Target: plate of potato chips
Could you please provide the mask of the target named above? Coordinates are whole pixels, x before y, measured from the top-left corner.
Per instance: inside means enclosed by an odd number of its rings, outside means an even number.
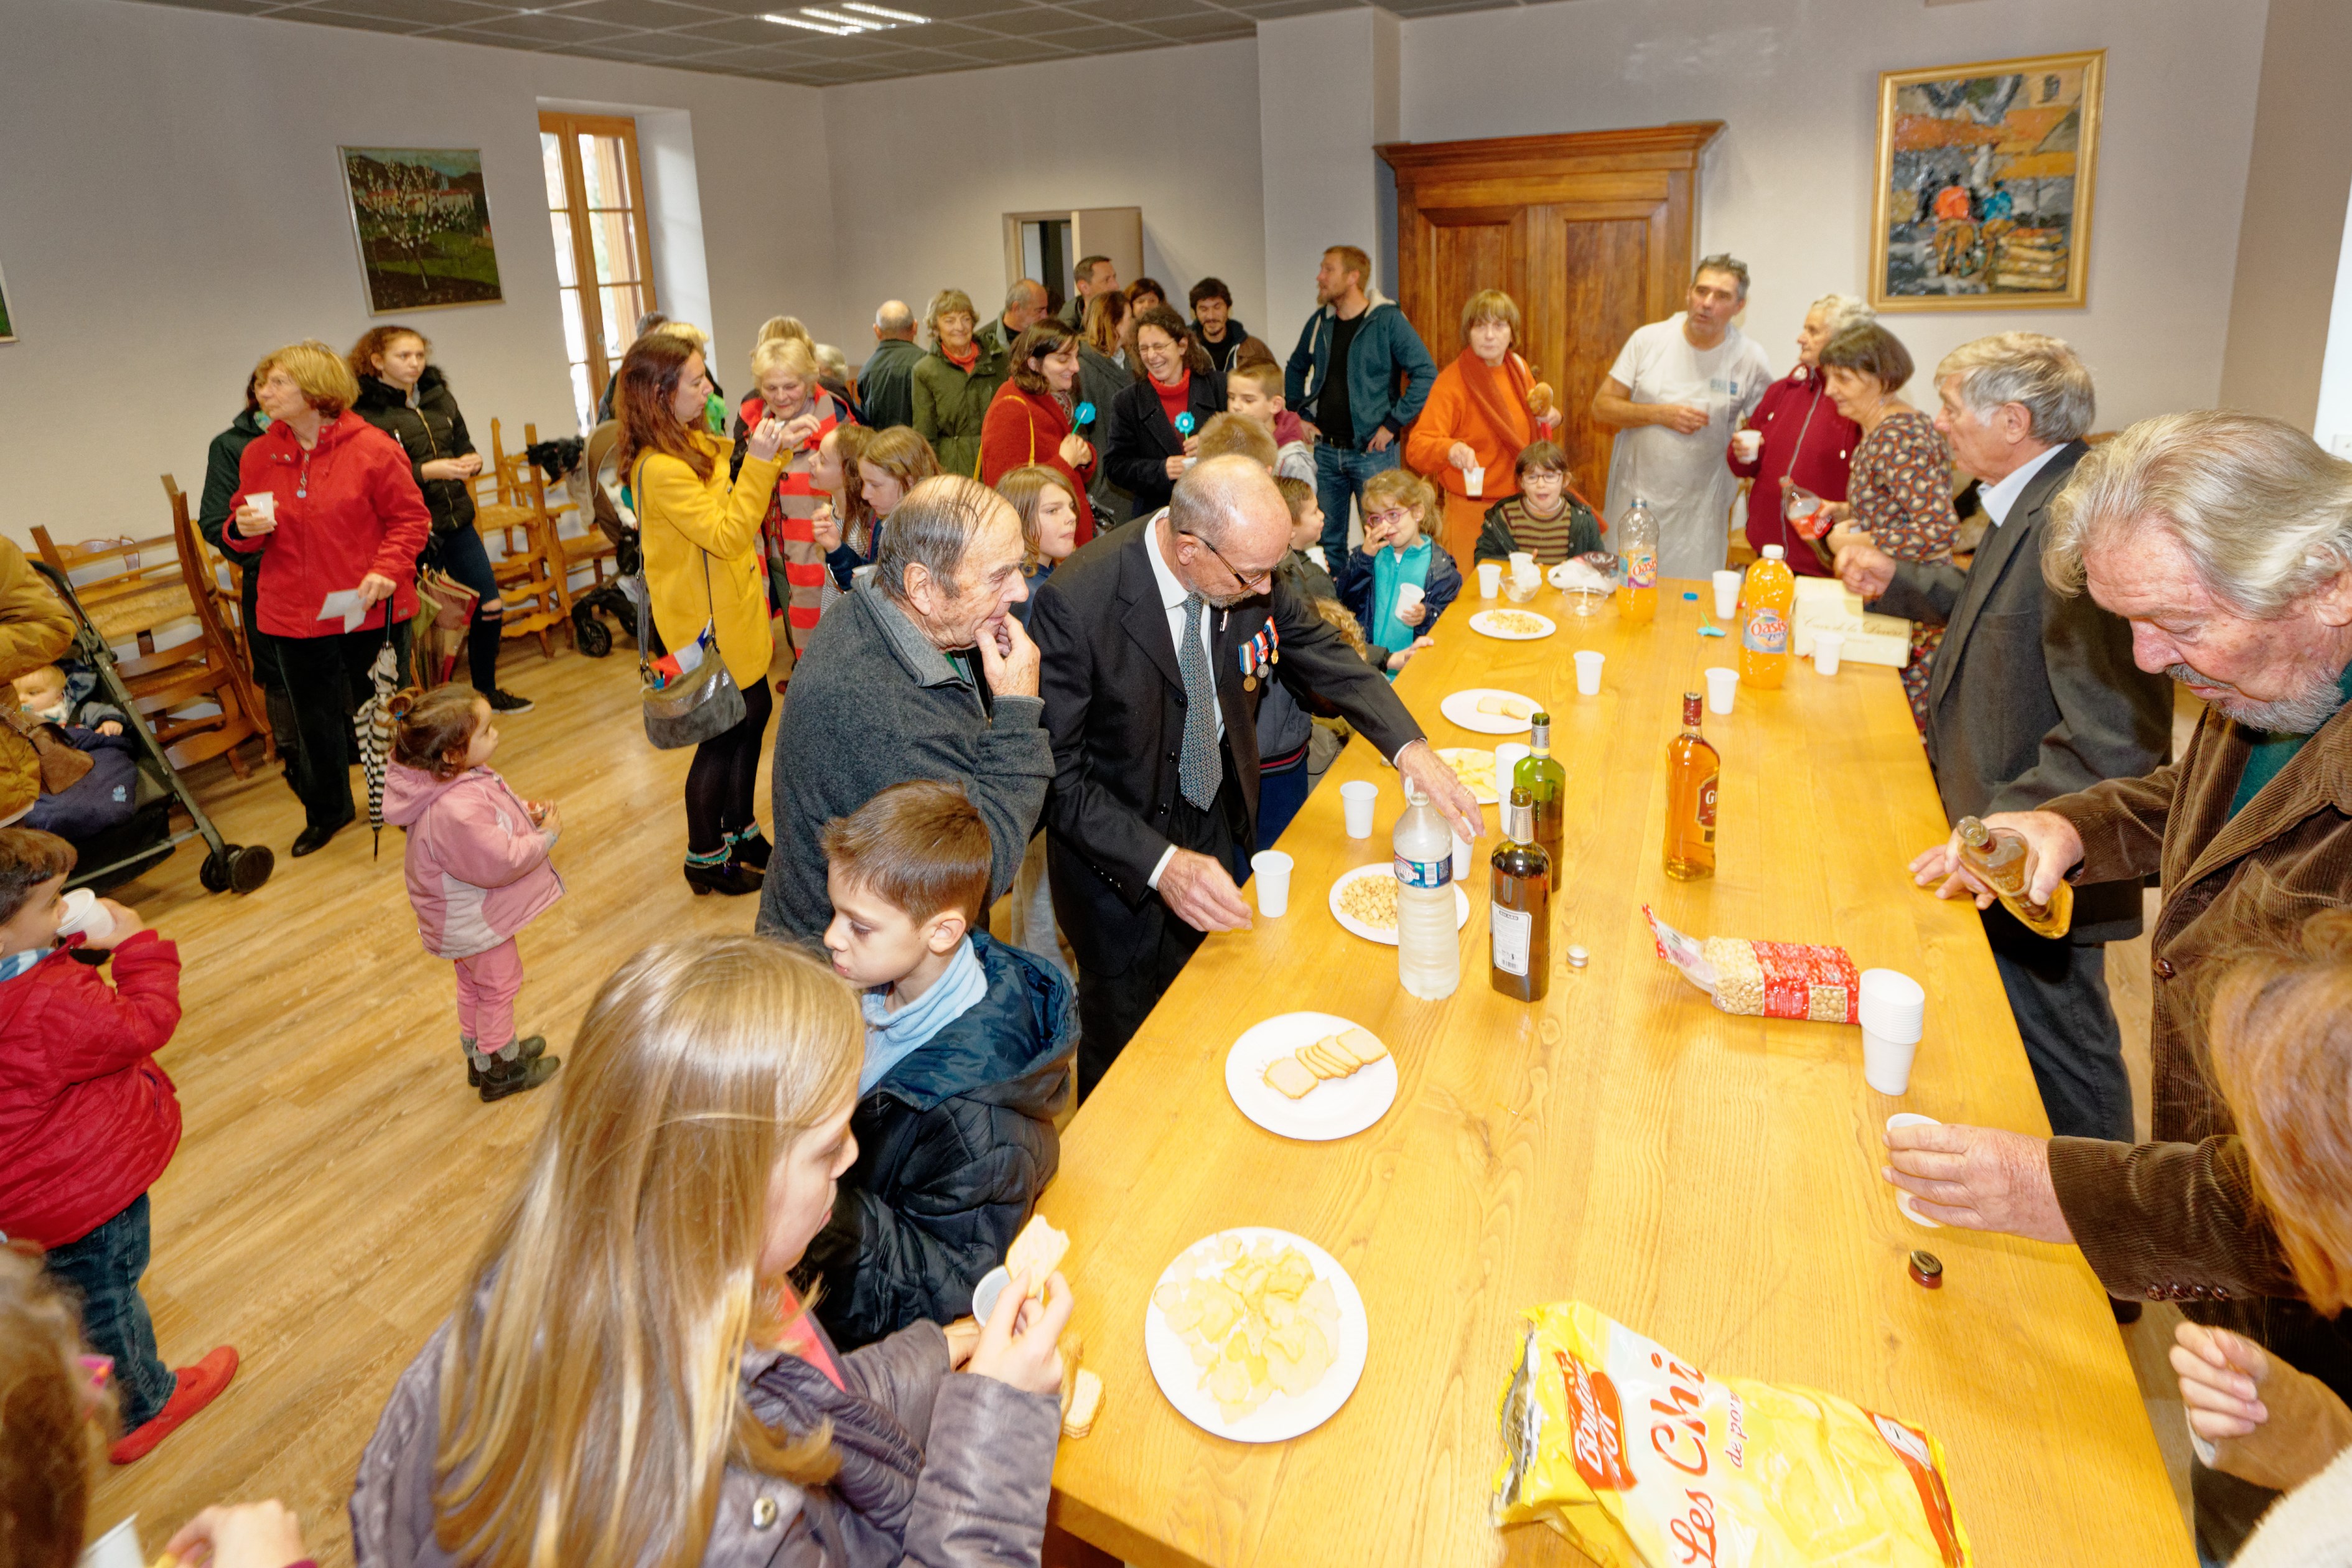
[[[1146,1310],[1146,1354],[1155,1380],[1178,1412],[1208,1432],[1240,1442],[1280,1442],[1301,1436],[1330,1418],[1346,1402],[1360,1379],[1369,1350],[1368,1321],[1360,1294],[1337,1259],[1309,1240],[1278,1229],[1244,1226],[1213,1234],[1186,1248],[1162,1273]]]
[[[1242,1113],[1255,1124],[1277,1135],[1305,1141],[1328,1141],[1349,1136],[1375,1124],[1393,1103],[1400,1086],[1396,1064],[1375,1035],[1342,1016],[1315,1012],[1295,1012],[1271,1017],[1244,1031],[1227,1054],[1225,1077],[1229,1093]]]

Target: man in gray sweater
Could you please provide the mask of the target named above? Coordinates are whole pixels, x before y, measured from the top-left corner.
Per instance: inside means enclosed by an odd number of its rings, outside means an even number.
[[[1008,502],[968,477],[944,476],[919,483],[892,513],[877,562],[824,616],[790,684],[773,752],[773,812],[778,829],[756,926],[761,932],[816,947],[832,917],[822,830],[891,784],[912,779],[935,779],[961,786],[987,824],[993,847],[990,900],[1009,890],[1040,818],[1055,767],[1039,692],[1039,651],[1009,609],[1025,596],[1020,519]]]

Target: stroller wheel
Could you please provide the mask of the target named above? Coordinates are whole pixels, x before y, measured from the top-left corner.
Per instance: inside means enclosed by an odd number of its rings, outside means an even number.
[[[601,658],[610,654],[613,645],[612,633],[589,606],[583,605],[575,608],[573,618],[575,639],[580,652],[588,657]]]
[[[209,892],[217,893],[228,890],[228,872],[222,855],[208,852],[201,864],[199,873],[201,885]]]
[[[227,845],[222,854],[208,854],[200,868],[200,881],[208,891],[234,891],[240,894],[250,893],[265,884],[274,868],[274,852],[267,846]]]

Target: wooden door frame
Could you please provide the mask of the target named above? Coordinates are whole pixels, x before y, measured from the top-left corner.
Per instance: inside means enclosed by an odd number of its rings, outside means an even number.
[[[637,246],[640,313],[659,310],[650,246],[648,203],[639,158],[637,121],[633,117],[579,114],[545,109],[540,112],[540,129],[556,134],[564,177],[576,283],[583,298],[582,317],[587,350],[592,390],[604,386],[613,368],[604,356],[603,335],[590,329],[588,298],[595,295],[593,311],[600,324],[604,309],[596,271],[583,169],[577,142],[581,134],[609,136],[618,139],[624,150],[632,199],[631,211]]]

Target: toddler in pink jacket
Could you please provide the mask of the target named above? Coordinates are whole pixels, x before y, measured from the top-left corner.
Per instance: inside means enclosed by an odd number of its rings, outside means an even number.
[[[487,763],[499,738],[488,702],[468,686],[445,685],[425,693],[405,689],[391,700],[397,728],[384,792],[383,818],[406,829],[405,879],[425,949],[455,963],[458,1019],[469,1079],[486,1103],[537,1087],[555,1074],[561,1059],[544,1055],[543,1037],[517,1039],[513,1008],[523,978],[515,933],[560,898],[564,889],[549,858],[561,826],[553,803],[526,803]]]

